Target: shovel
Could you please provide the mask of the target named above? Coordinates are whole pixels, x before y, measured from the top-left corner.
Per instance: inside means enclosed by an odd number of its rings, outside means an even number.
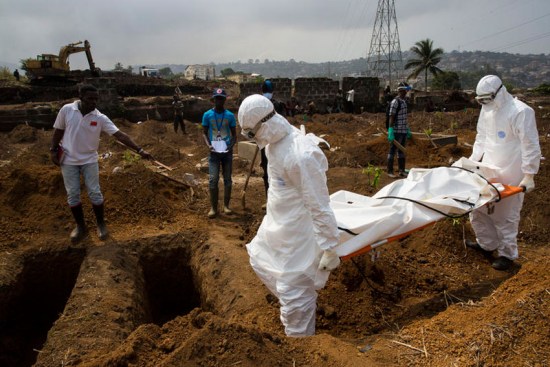
[[[392,141],[392,142],[398,149],[404,153],[406,153],[406,148],[397,141],[395,140]],[[386,136],[388,136],[388,133],[385,131],[379,128],[377,130],[381,133],[385,135]]]
[[[253,158],[251,162],[250,169],[246,178],[243,189],[241,199],[242,208],[246,210],[246,205],[245,201],[246,191],[249,181],[250,177],[252,173],[257,156],[259,151],[259,147],[256,147],[256,149]]]

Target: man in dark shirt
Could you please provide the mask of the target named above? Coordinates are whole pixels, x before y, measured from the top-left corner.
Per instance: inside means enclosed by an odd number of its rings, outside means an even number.
[[[398,142],[404,147],[406,143],[406,139],[411,137],[411,133],[407,121],[407,103],[405,99],[407,93],[411,88],[407,83],[401,82],[397,88],[398,94],[395,99],[393,99],[390,105],[389,117],[388,140],[390,143],[390,149],[388,155],[387,172],[390,177],[394,177],[393,165],[395,153],[397,149],[398,159],[398,164],[399,176],[406,177],[405,164],[406,157],[404,152],[395,148],[394,140]]]

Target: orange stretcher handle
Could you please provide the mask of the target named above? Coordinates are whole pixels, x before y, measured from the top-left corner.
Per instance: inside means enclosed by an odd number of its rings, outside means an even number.
[[[516,186],[506,185],[502,185],[504,186],[504,190],[500,192],[501,198],[509,197],[510,196],[523,192],[525,192],[525,187],[521,186]]]

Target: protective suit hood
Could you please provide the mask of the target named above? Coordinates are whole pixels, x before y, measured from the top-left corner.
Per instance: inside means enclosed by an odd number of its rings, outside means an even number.
[[[261,121],[275,111],[272,102],[267,98],[261,95],[257,94],[246,97],[241,104],[238,111],[238,121],[241,128],[243,136],[248,138],[246,133],[256,128],[253,139],[262,150],[266,145],[277,142],[292,132],[293,127],[288,123],[284,117],[276,113],[265,121]],[[256,125],[261,124],[260,127]]]
[[[511,101],[514,98],[508,93],[506,88],[499,77],[494,75],[487,75],[482,78],[478,83],[476,89],[476,93],[478,96],[483,95],[495,94],[495,98],[492,102],[482,105],[482,109],[488,112],[490,111],[497,110]]]

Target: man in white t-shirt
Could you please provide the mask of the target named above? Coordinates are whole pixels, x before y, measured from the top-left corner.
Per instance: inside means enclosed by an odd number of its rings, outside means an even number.
[[[354,89],[350,89],[352,90],[347,91],[346,96],[346,104],[347,110],[346,112],[350,113],[354,113],[355,108],[354,105],[354,97],[355,93]]]
[[[80,175],[83,176],[86,187],[97,221],[99,238],[103,240],[107,238],[108,232],[104,220],[104,202],[99,183],[98,149],[100,134],[104,132],[115,137],[119,141],[135,151],[143,158],[152,159],[153,157],[139,146],[126,134],[118,129],[110,119],[96,109],[99,96],[98,90],[93,85],[82,85],[80,89],[80,100],[64,105],[59,112],[54,125],[54,129],[50,150],[50,157],[53,163],[61,168],[69,205],[77,225],[71,233],[70,238],[74,243],[80,240],[86,235],[86,229],[80,195]]]

